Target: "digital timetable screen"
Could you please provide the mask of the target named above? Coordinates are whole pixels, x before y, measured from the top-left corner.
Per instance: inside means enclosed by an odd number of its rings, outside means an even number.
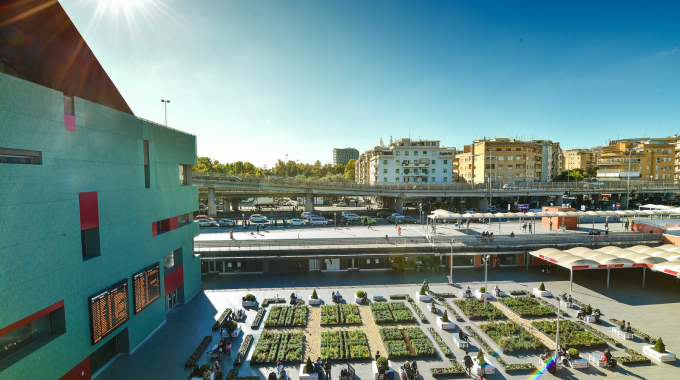
[[[88,298],[89,304],[91,324],[92,341],[92,345],[96,344],[117,328],[129,320],[129,307],[128,282],[127,279],[119,282],[96,294]]]
[[[134,311],[136,315],[138,313],[154,301],[160,298],[161,289],[160,278],[160,268],[159,263],[155,263],[132,276],[133,289]]]

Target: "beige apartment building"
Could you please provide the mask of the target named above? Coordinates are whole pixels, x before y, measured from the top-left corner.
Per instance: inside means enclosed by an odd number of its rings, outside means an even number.
[[[496,183],[511,184],[523,182],[550,182],[560,173],[562,166],[562,152],[559,144],[546,140],[523,141],[514,139],[502,138],[493,139],[476,140],[470,145],[464,146],[463,153],[457,154],[454,164],[458,173],[458,181],[476,184],[485,182],[489,180]]]
[[[600,152],[597,147],[592,149],[572,149],[563,151],[563,156],[562,165],[563,170],[568,170],[581,169],[585,170],[597,167],[598,161],[600,157]]]
[[[598,162],[598,179],[607,180],[656,180],[668,181],[674,180],[676,172],[676,153],[677,137],[640,140],[635,139],[611,141],[609,145],[604,147]]]

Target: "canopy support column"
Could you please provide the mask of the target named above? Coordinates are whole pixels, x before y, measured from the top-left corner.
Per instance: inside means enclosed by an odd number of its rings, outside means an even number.
[[[645,279],[646,271],[646,267],[647,266],[643,267],[643,273],[642,286],[644,289],[645,285]]]
[[[570,292],[573,291],[573,268],[570,268]]]
[[[526,252],[525,257],[526,271],[530,270],[529,269],[529,254],[527,253]]]
[[[610,277],[610,268],[607,268],[607,289],[609,289]]]

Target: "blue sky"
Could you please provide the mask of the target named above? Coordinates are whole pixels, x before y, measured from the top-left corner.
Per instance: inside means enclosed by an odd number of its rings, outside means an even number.
[[[287,153],[292,160],[332,162],[332,148],[351,146],[363,151],[392,136],[442,140],[443,145],[461,147],[476,138],[522,136],[559,141],[565,149],[602,145],[607,139],[680,134],[680,2],[412,1],[301,1],[59,0],[137,116],[164,122],[162,99],[169,99],[168,125],[197,135],[198,154],[227,162],[241,160],[269,166]]]

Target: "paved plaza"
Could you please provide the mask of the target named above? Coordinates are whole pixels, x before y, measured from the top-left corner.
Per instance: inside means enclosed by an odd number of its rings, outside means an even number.
[[[387,271],[357,271],[341,273],[312,273],[301,275],[209,275],[203,277],[203,290],[186,303],[178,306],[169,312],[167,321],[131,355],[121,355],[97,376],[98,380],[143,378],[186,379],[190,371],[183,366],[205,335],[213,336],[209,348],[219,342],[219,333],[211,331],[211,326],[225,308],[241,309],[241,297],[248,293],[254,294],[260,300],[277,297],[287,298],[294,291],[306,301],[315,288],[319,296],[325,303],[331,303],[331,292],[339,290],[348,302],[353,302],[353,294],[360,289],[370,294],[381,293],[389,300],[389,295],[408,294],[413,297],[426,277],[435,293],[454,293],[468,285],[475,289],[484,286],[484,268],[467,268],[453,270],[455,285],[447,285],[445,271],[425,273],[405,272],[395,274]],[[550,275],[542,274],[539,268],[488,268],[489,288],[497,284],[504,290],[531,290],[542,282],[555,294],[566,291],[579,301],[601,309],[603,325],[590,325],[597,330],[611,337],[611,318],[628,320],[633,326],[654,337],[662,337],[669,351],[680,352],[680,289],[672,276],[647,272],[646,288],[641,285],[641,269],[612,270],[610,290],[606,290],[606,270],[581,271],[574,275],[574,290],[569,292],[569,276],[566,270],[558,270]],[[653,361],[649,364],[628,366],[620,365],[614,370],[590,367],[586,370],[564,368],[555,376],[562,379],[627,378],[668,380],[680,378],[678,364]],[[462,362],[464,353],[453,344],[452,338],[457,332],[442,331],[436,324],[427,304],[415,301],[430,323],[421,323],[414,310],[415,323],[408,325],[421,327],[437,349],[437,358],[418,359],[423,379],[432,379],[430,368],[450,367],[449,361],[426,328],[431,327],[444,339],[457,361]],[[270,309],[270,305],[257,329],[250,329],[257,310],[247,309],[245,322],[240,325],[244,332],[233,342],[232,355],[221,360],[225,377],[246,334],[253,334],[254,339],[248,351],[247,361],[239,367],[239,376],[261,375],[264,380],[274,369],[272,365],[250,365],[250,360]],[[458,298],[445,298],[464,319],[459,325],[472,327],[502,359],[509,363],[535,362],[539,352],[519,354],[506,354],[468,318],[453,303]],[[310,306],[308,324],[304,329],[306,344],[304,358],[319,352],[319,332],[326,328],[319,326],[319,306]],[[627,356],[626,347],[641,353],[645,342],[637,335],[632,342],[617,338],[624,347],[609,346],[614,356]],[[530,372],[509,374],[502,369],[495,358],[490,361],[496,368],[495,379],[532,379]],[[358,328],[368,332],[376,328],[367,306],[359,306],[363,325],[348,328]],[[370,363],[366,361],[352,362],[359,379],[373,379]],[[369,337],[369,348],[372,357],[377,351],[385,352],[382,344]],[[291,379],[298,379],[299,365],[287,365]],[[471,339],[470,355],[475,356],[480,346],[475,339]],[[333,361],[333,377],[337,376],[337,370],[345,361]],[[577,309],[570,309],[566,319],[575,321]],[[196,364],[209,363],[205,350]],[[601,353],[601,349],[580,351],[585,357],[590,352]],[[555,298],[546,298],[548,303],[557,305]],[[445,309],[441,302],[437,302],[440,310]]]

